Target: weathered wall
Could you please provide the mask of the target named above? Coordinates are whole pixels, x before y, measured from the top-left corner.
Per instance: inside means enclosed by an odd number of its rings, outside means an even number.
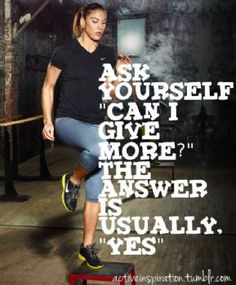
[[[120,17],[135,14],[147,14],[147,28],[146,51],[137,61],[148,63],[155,79],[169,82],[178,81],[236,81],[236,22],[235,1],[231,0],[222,1],[218,0],[126,0],[119,1],[108,0],[100,0],[108,9],[110,19],[104,39],[104,43],[116,47],[116,20]],[[12,112],[27,115],[35,114],[40,112],[40,92],[45,72],[39,71],[26,70],[26,55],[40,55],[49,57],[56,46],[70,39],[70,30],[73,13],[80,4],[86,4],[92,1],[75,1],[64,1],[62,6],[58,2],[45,9],[18,39],[15,44],[15,67],[14,76],[17,83],[13,84],[12,101]],[[235,118],[234,114],[236,99],[235,93],[228,102],[204,102],[204,106],[208,120],[206,124],[210,135],[214,134],[215,138],[227,138],[235,124]],[[201,102],[179,103],[179,115],[180,119],[178,123],[179,132],[183,137],[195,131],[195,118],[198,116],[202,106]],[[0,114],[3,115],[3,74],[4,59],[1,51],[0,60]],[[2,35],[4,30],[1,14],[0,17],[0,47],[4,47]],[[0,0],[0,14],[4,12],[2,6],[4,1]],[[29,135],[25,134],[26,141]]]
[[[134,61],[148,63],[155,80],[169,82],[213,81],[213,84],[219,81],[236,81],[236,40],[236,3],[232,0],[223,1],[219,0],[173,0],[165,1],[161,0],[137,1],[128,0],[122,1],[122,5],[117,1],[104,1],[111,9],[116,18],[134,14],[147,14],[147,22],[146,51]],[[201,156],[208,156],[215,159],[227,157],[231,159],[236,147],[236,118],[234,114],[236,106],[236,96],[234,89],[228,102],[202,102],[198,101],[192,102],[180,102],[178,109],[179,121],[175,124],[178,129],[179,139],[193,138],[204,152]]]

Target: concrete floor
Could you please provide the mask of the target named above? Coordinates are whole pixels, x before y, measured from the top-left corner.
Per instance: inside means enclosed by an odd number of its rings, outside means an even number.
[[[98,244],[100,248],[99,255],[104,261],[134,262],[136,266],[136,274],[140,276],[153,275],[166,275],[170,274],[184,276],[188,273],[194,275],[201,275],[202,271],[210,269],[213,275],[229,275],[233,281],[223,284],[236,284],[235,272],[236,244],[235,176],[235,169],[214,169],[179,166],[176,170],[176,179],[205,179],[208,183],[208,195],[203,199],[173,199],[169,196],[161,199],[135,199],[125,202],[122,207],[124,216],[147,216],[152,217],[158,215],[163,216],[166,220],[170,216],[195,216],[197,222],[206,216],[213,217],[218,221],[219,226],[223,231],[223,235],[163,235],[163,244],[158,244],[155,255],[149,256],[112,256],[109,246],[99,244],[100,237],[105,237],[99,224],[96,235]],[[27,182],[19,181],[14,183],[18,193],[31,195],[32,199],[24,203],[0,202],[0,284],[9,285],[48,285],[54,284],[61,285],[68,284],[68,276],[80,265],[80,261],[74,258],[74,253],[78,248],[82,238],[82,215],[84,195],[82,188],[78,211],[74,214],[67,214],[61,204],[60,199],[60,181],[42,181]],[[50,171],[53,175],[58,176],[72,168],[76,158],[76,154],[73,150],[60,146],[47,150],[47,160]],[[20,174],[34,175],[38,173],[37,157],[20,165],[19,170]],[[152,168],[152,179],[170,179],[168,170]],[[3,183],[0,181],[0,191],[3,192]],[[182,284],[173,282],[165,282],[165,284]],[[146,281],[137,284],[151,284]],[[205,284],[202,282],[194,282],[194,284]],[[163,284],[160,281],[152,284]],[[95,284],[110,284],[102,282]],[[130,236],[134,236],[133,232]]]

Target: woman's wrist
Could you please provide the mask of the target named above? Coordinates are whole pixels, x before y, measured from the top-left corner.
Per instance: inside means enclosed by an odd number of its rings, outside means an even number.
[[[44,125],[49,124],[47,125],[52,125],[52,120],[50,119],[44,119],[43,121]]]

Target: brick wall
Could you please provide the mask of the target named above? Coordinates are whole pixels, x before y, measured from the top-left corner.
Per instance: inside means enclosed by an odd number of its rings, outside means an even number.
[[[3,109],[4,91],[4,51],[3,53],[4,47],[4,11],[3,0],[0,0],[0,117],[3,117]]]

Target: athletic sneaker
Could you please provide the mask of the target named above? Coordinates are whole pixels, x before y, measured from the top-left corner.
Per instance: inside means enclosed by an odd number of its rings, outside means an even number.
[[[69,180],[72,174],[69,174],[67,173],[62,176],[62,194],[61,199],[62,197],[62,202],[65,208],[70,212],[75,212],[77,204],[77,200],[79,193],[80,186],[75,185]]]
[[[78,256],[81,261],[86,261],[87,266],[91,268],[92,269],[99,269],[103,267],[102,261],[100,259],[97,255],[96,253],[95,244],[92,244],[85,247],[83,246],[83,242],[80,247],[79,255]]]

